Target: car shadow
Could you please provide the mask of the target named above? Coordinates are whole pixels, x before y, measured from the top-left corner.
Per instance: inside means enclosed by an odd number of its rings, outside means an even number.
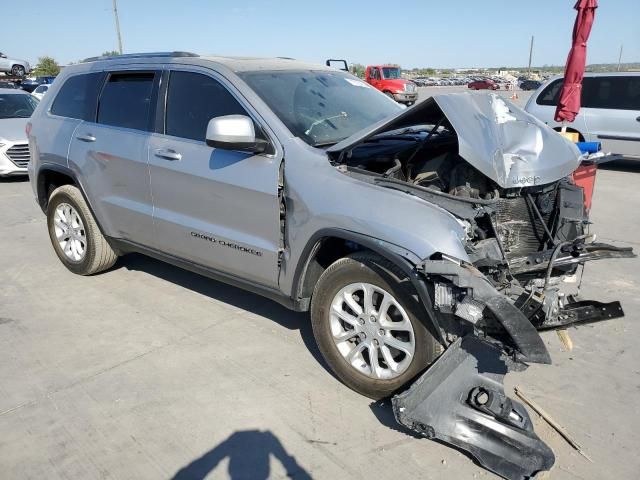
[[[225,440],[212,449],[182,468],[173,476],[171,480],[203,480],[228,456],[228,476],[233,480],[247,479],[264,480],[270,478],[270,457],[274,457],[285,469],[287,478],[302,480],[311,480],[311,476],[284,447],[278,438],[271,431],[248,430],[244,431],[236,431]]]
[[[10,176],[0,176],[0,183],[24,183],[29,181],[29,177],[26,175],[12,175]]]
[[[607,170],[619,171],[636,172],[640,172],[640,160],[623,159],[616,160],[602,163],[598,165],[598,169]]]
[[[325,362],[315,342],[308,312],[295,312],[288,309],[274,301],[244,290],[200,275],[141,254],[131,253],[120,258],[115,268],[123,267],[129,270],[141,271],[213,299],[269,319],[290,330],[299,330],[302,341],[315,360],[328,372],[335,378],[337,378]]]

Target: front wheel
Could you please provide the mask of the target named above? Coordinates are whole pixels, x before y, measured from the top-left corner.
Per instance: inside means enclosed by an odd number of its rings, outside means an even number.
[[[321,276],[314,290],[311,308],[311,319],[315,339],[324,358],[339,379],[349,387],[358,392],[373,399],[379,399],[388,396],[411,380],[436,358],[440,352],[440,346],[420,319],[423,311],[409,279],[404,276],[395,265],[374,254],[366,253],[357,253],[334,262]]]

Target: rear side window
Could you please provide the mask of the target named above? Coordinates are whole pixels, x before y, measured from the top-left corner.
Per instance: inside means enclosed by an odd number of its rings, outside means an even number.
[[[551,106],[556,106],[558,102],[560,91],[563,83],[563,79],[557,79],[548,85],[540,94],[536,99],[536,103],[540,105]]]
[[[154,98],[154,86],[155,72],[144,72],[142,73],[112,73],[106,82],[99,100],[97,121],[102,124],[147,131],[151,129],[151,120],[153,116]]]
[[[166,117],[166,134],[179,137],[201,141],[205,141],[207,125],[210,119],[216,117],[235,114],[247,115],[246,111],[224,86],[211,77],[199,73],[172,71],[170,77],[167,94]]]
[[[611,76],[613,77],[593,77],[584,79],[583,84],[582,103],[584,107],[604,109],[633,110],[640,110],[640,77]]]
[[[67,117],[91,121],[95,121],[95,116],[98,93],[102,82],[103,74],[99,72],[97,73],[81,74],[67,79],[59,91],[55,99],[51,108],[51,114]]]

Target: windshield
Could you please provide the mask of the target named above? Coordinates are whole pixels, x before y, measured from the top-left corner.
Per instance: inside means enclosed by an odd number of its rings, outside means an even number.
[[[0,94],[0,119],[17,118],[29,118],[37,106],[38,101],[30,95],[24,94]]]
[[[280,71],[262,72],[245,72],[239,74],[273,111],[293,134],[313,146],[334,144],[350,136],[361,129],[397,113],[402,108],[366,83],[347,73],[326,71]]]
[[[386,79],[400,79],[401,77],[401,73],[400,68],[396,67],[384,67],[382,68],[383,72],[383,78]]]

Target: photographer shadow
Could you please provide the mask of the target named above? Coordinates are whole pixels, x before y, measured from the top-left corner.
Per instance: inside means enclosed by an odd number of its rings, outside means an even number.
[[[229,477],[233,480],[242,480],[246,479],[259,480],[268,479],[270,474],[270,457],[272,456],[279,461],[287,473],[288,478],[303,480],[308,480],[312,478],[306,470],[298,464],[294,456],[287,452],[277,437],[271,431],[248,430],[235,432],[224,441],[203,455],[181,469],[173,476],[173,480],[204,480],[225,458],[229,457],[228,470]]]

